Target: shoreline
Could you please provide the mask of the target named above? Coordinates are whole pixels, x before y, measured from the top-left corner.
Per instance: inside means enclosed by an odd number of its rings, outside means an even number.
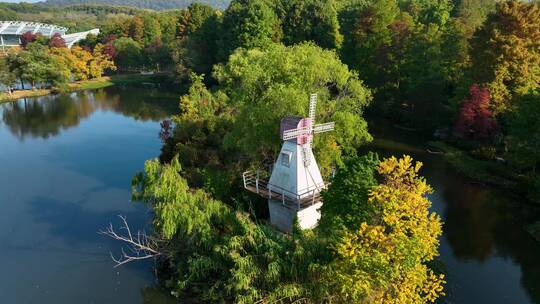
[[[150,75],[132,74],[126,74],[107,76],[89,80],[75,82],[67,84],[65,88],[61,89],[56,88],[40,89],[17,90],[10,94],[4,92],[0,92],[0,104],[17,101],[22,98],[27,98],[45,96],[58,93],[66,93],[92,89],[98,89],[112,86],[138,83],[145,82],[156,82],[157,78],[167,76],[167,74],[159,74]]]
[[[540,207],[540,201],[530,196],[526,188],[531,185],[531,180],[515,171],[508,165],[504,163],[499,163],[493,160],[485,160],[473,158],[464,151],[448,143],[441,141],[429,141],[427,144],[428,148],[434,148],[441,152],[441,158],[455,170],[468,178],[472,181],[487,186],[503,189],[522,198],[524,203],[536,207]],[[540,242],[540,225],[538,225],[538,239]]]

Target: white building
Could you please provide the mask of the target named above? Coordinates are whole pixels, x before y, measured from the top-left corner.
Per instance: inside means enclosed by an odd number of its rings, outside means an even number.
[[[0,48],[19,46],[21,43],[21,36],[28,32],[35,34],[40,34],[46,37],[51,37],[56,34],[60,34],[65,41],[67,46],[70,48],[77,42],[86,38],[88,34],[92,34],[96,35],[99,34],[99,29],[94,29],[89,31],[77,33],[67,34],[68,28],[47,24],[33,22],[15,21],[0,21]]]

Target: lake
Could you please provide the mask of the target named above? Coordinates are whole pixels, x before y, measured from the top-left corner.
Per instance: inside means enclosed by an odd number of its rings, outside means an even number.
[[[178,96],[159,89],[124,87],[113,87],[105,89],[29,99],[0,105],[0,253],[0,293],[2,303],[172,303],[170,297],[154,288],[155,280],[151,262],[135,263],[115,269],[108,252],[119,253],[120,244],[99,234],[110,222],[119,226],[118,215],[125,215],[133,229],[149,229],[150,214],[145,206],[130,201],[130,182],[133,175],[142,169],[144,161],[159,156],[161,144],[158,135],[161,121],[177,111]],[[520,199],[497,190],[472,183],[452,170],[437,156],[426,153],[420,140],[410,133],[375,125],[374,134],[379,139],[370,147],[383,155],[407,153],[426,163],[422,173],[436,191],[430,196],[434,209],[444,220],[444,234],[441,238],[441,258],[447,273],[446,296],[440,303],[540,303],[540,244],[523,230],[523,225],[540,217],[540,209],[520,203]]]
[[[111,223],[119,225],[118,215],[125,215],[133,228],[148,228],[149,213],[144,206],[130,202],[130,180],[134,174],[142,169],[145,160],[158,156],[161,144],[158,135],[161,120],[167,117],[177,108],[178,96],[149,89],[125,88],[114,87],[102,90],[36,98],[0,105],[0,243],[0,270],[0,303],[141,303],[143,298],[156,298],[155,304],[159,297],[153,289],[154,277],[151,263],[138,263],[115,269],[108,252],[119,254],[120,244],[97,233]]]

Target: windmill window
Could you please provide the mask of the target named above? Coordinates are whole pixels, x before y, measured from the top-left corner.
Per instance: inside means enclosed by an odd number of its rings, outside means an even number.
[[[286,151],[284,152],[282,152],[280,158],[280,164],[285,167],[289,168],[290,166],[292,156],[292,152]]]

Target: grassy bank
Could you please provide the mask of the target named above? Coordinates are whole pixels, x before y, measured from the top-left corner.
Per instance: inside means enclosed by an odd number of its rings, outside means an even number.
[[[436,149],[445,153],[442,155],[445,160],[448,163],[459,172],[479,182],[512,190],[517,191],[520,178],[518,174],[514,173],[507,164],[489,160],[483,160],[471,157],[469,154],[462,150],[442,142],[437,141],[427,143],[432,149]]]
[[[51,93],[51,90],[47,89],[36,89],[34,90],[19,90],[15,91],[11,94],[10,94],[3,92],[0,93],[0,103],[12,101],[17,100],[21,98],[32,97],[42,96],[47,95]]]
[[[117,85],[124,85],[148,82],[153,83],[160,82],[167,75],[150,75],[131,74],[127,75],[121,75],[107,76],[95,79],[70,83],[64,87],[59,89],[58,88],[44,89],[17,90],[10,94],[4,92],[0,93],[0,103],[14,101],[23,98],[42,96],[60,92],[70,92],[83,90],[96,89]]]
[[[473,157],[465,151],[445,143],[437,141],[427,143],[431,148],[444,152],[442,156],[446,162],[450,164],[455,170],[480,183],[504,189],[521,196],[530,203],[540,205],[540,200],[537,193],[538,186],[535,184],[535,180],[529,175],[521,174],[520,171],[510,164],[493,160],[484,160]]]

